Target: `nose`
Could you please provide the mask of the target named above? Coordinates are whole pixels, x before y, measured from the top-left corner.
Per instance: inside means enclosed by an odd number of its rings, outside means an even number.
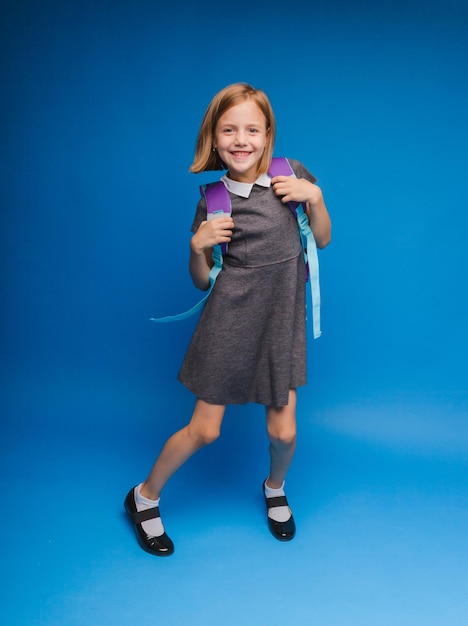
[[[236,134],[236,138],[235,138],[237,146],[238,145],[245,145],[246,143],[246,136],[245,131],[241,130],[237,130],[239,131]]]

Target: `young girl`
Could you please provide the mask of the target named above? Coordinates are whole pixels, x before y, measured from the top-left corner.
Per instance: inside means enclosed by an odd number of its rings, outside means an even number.
[[[323,248],[330,242],[331,223],[321,192],[313,177],[301,163],[290,160],[295,176],[277,176],[271,179],[267,174],[272,157],[275,135],[275,123],[272,108],[264,92],[242,83],[228,86],[216,95],[206,111],[198,136],[192,172],[227,169],[227,174],[221,178],[229,193],[232,205],[232,217],[224,216],[207,221],[205,199],[200,200],[193,223],[190,247],[190,272],[194,284],[202,290],[208,290],[212,248],[215,244],[229,243],[223,267],[202,313],[179,373],[179,379],[197,397],[191,421],[167,441],[145,482],[131,489],[125,500],[125,508],[135,526],[138,541],[143,549],[155,555],[168,556],[174,552],[174,544],[164,530],[159,511],[160,492],[174,472],[197,451],[218,438],[226,405],[253,402],[265,405],[270,455],[269,475],[263,484],[269,530],[280,541],[289,541],[295,536],[295,523],[284,492],[284,481],[294,453],[296,440],[296,388],[306,383],[305,277],[303,254],[297,221],[285,204],[290,201],[306,202],[308,219],[318,247]],[[233,450],[233,462],[242,462]]]

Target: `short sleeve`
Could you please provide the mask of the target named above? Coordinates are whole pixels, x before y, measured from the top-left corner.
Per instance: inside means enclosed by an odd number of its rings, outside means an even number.
[[[315,184],[317,181],[316,177],[300,162],[296,160],[292,159],[288,159],[291,166],[294,172],[298,178],[303,178]]]
[[[193,222],[190,230],[194,233],[197,231],[201,223],[206,220],[207,210],[206,205],[206,201],[203,196],[199,201],[196,210]]]

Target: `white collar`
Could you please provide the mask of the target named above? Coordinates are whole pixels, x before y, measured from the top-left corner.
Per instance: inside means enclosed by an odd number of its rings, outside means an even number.
[[[241,197],[248,198],[254,185],[259,185],[268,189],[271,185],[271,178],[267,173],[260,175],[254,183],[247,183],[236,181],[231,179],[225,174],[221,179],[225,185],[229,192]]]

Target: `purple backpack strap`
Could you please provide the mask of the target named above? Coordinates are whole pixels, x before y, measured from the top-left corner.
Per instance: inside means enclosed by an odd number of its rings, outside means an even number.
[[[232,212],[231,203],[228,191],[222,181],[208,184],[200,187],[201,194],[205,197],[207,209],[207,221],[215,217],[220,217],[224,214],[230,216]],[[220,247],[223,254],[227,251],[227,243],[221,243]]]
[[[269,174],[272,178],[276,176],[282,175],[287,176],[294,175],[294,172],[287,158],[281,157],[274,157],[271,161],[269,169]]]
[[[219,216],[225,213],[231,216],[231,204],[228,192],[222,180],[217,182],[208,184],[200,187],[201,194],[205,197],[207,206],[207,214],[209,220],[210,217]]]
[[[268,173],[271,178],[282,175],[283,176],[296,176],[287,158],[281,157],[274,157],[271,162]],[[296,218],[296,210],[300,203],[291,201],[288,205],[290,209]]]

